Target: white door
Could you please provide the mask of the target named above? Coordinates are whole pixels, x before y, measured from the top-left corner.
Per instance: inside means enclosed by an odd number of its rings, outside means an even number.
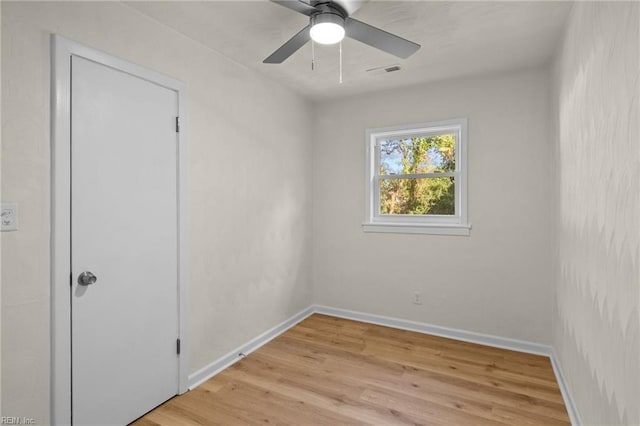
[[[178,107],[178,96],[176,92],[130,74],[73,55],[71,66],[71,250],[72,421],[76,425],[121,425],[130,422],[178,393],[178,361],[177,347],[178,329],[178,191],[176,119]],[[90,285],[92,275],[98,279]],[[83,272],[85,284],[80,283]]]

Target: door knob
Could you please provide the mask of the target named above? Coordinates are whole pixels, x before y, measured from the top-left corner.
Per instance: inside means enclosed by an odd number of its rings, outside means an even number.
[[[78,284],[83,285],[89,285],[93,284],[97,281],[97,277],[91,272],[87,271],[83,271],[78,277]]]

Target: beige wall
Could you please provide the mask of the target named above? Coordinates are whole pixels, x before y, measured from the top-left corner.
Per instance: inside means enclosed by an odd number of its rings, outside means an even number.
[[[639,117],[640,69],[639,56],[639,3],[580,3],[575,4],[568,22],[566,35],[556,63],[554,100],[558,118],[557,177],[555,297],[553,341],[564,374],[584,424],[640,424],[640,144]]]
[[[314,279],[315,301],[320,304],[542,343],[550,344],[551,283],[550,232],[551,148],[548,103],[548,78],[545,70],[483,77],[475,77],[339,100],[318,105],[314,147]],[[364,153],[366,128],[435,121],[468,117],[469,219],[473,227],[469,237],[364,233],[361,228],[365,204]],[[422,291],[423,305],[413,305],[413,291]]]
[[[188,84],[190,288],[191,372],[198,369],[314,302],[344,308],[553,345],[585,423],[640,423],[640,290],[640,160],[638,106],[638,4],[579,3],[574,7],[554,73],[555,92],[549,97],[550,80],[545,69],[456,80],[322,103],[315,107],[292,92],[119,3],[2,3],[2,200],[20,203],[20,231],[1,234],[2,414],[34,417],[45,424],[49,418],[49,174],[49,33],[56,33],[183,80]],[[364,129],[460,117],[469,119],[469,219],[473,226],[470,237],[362,233],[364,214]],[[413,291],[422,291],[423,305],[412,304]],[[238,178],[217,180],[213,174],[236,174]],[[554,136],[550,118],[557,118]]]
[[[287,89],[161,25],[125,5],[116,2],[12,3],[2,2],[2,200],[19,202],[20,231],[2,234],[2,415],[35,417],[40,423],[49,421],[49,255],[50,210],[49,63],[49,34],[56,33],[187,82],[189,267],[190,271],[190,368],[193,372],[309,305],[312,293],[310,273],[311,153],[312,105]]]
[[[2,260],[1,249],[2,239],[2,235],[0,232],[0,347],[2,342],[2,274]],[[2,198],[2,172],[1,174],[2,166],[2,138],[0,135],[0,201]],[[1,385],[2,381],[2,351],[0,348],[0,415],[3,413],[2,408]],[[2,5],[0,2],[0,23],[2,19]],[[0,84],[0,99],[2,99],[2,84]],[[0,123],[2,120],[2,109],[0,104]],[[0,55],[1,53],[1,41],[2,43],[1,30],[0,32]],[[1,67],[0,68],[0,83],[2,74]]]

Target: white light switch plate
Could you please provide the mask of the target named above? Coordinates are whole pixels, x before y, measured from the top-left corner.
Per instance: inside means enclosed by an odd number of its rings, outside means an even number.
[[[0,229],[2,232],[7,231],[16,231],[18,228],[18,209],[16,203],[2,203],[0,213]]]

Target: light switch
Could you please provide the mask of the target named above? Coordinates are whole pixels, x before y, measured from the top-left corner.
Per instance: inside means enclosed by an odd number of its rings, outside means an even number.
[[[1,203],[0,220],[0,229],[2,232],[9,231],[16,231],[18,228],[18,209],[16,203]]]

